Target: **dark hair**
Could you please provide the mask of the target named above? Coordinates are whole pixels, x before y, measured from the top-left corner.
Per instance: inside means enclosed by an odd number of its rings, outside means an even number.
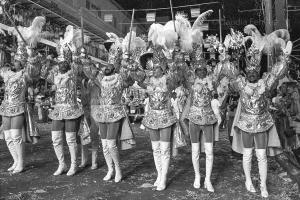
[[[200,71],[204,69],[207,73],[207,68],[205,67],[201,68],[197,68],[195,69],[195,73],[198,73]]]
[[[71,69],[71,67],[69,63],[66,61],[62,61],[64,62],[60,62],[59,65],[58,63],[59,67],[63,67],[67,68],[67,71]]]
[[[218,99],[218,94],[216,93],[214,93],[213,96],[214,99]]]

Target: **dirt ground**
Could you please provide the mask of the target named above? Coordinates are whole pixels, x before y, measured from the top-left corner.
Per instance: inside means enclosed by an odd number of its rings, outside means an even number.
[[[238,158],[231,156],[231,149],[225,132],[221,132],[221,139],[215,146],[215,156],[212,180],[215,189],[215,193],[209,193],[202,186],[199,190],[192,187],[194,175],[191,159],[190,147],[180,149],[178,158],[172,159],[170,170],[167,190],[160,192],[155,191],[151,184],[155,181],[155,168],[152,155],[149,137],[144,131],[140,130],[138,125],[134,126],[137,142],[137,146],[135,149],[121,152],[121,166],[123,170],[124,178],[122,182],[117,184],[112,181],[108,182],[101,181],[106,173],[106,168],[101,149],[99,152],[99,160],[100,168],[93,171],[88,168],[82,170],[72,178],[65,175],[55,177],[51,174],[57,169],[57,161],[51,144],[50,129],[50,124],[39,124],[42,135],[40,142],[35,145],[26,145],[26,168],[25,172],[17,175],[11,175],[5,170],[11,165],[12,161],[4,141],[0,141],[0,200],[38,200],[42,199],[53,200],[102,200],[106,199],[117,200],[139,200],[137,199],[150,200],[193,200],[199,199],[203,200],[212,199],[230,200],[234,199],[239,200],[245,199],[250,200],[261,199],[259,189],[259,177],[256,159],[254,159],[252,172],[254,184],[258,191],[255,195],[247,192],[244,186],[244,182],[245,178],[242,170],[242,162]],[[283,170],[276,162],[273,158],[269,158],[268,190],[270,194],[269,199],[276,200],[296,200],[300,199],[297,185],[291,181]],[[205,159],[203,154],[201,157],[201,165],[202,185],[204,180],[205,170]],[[69,164],[69,158],[67,146],[65,144],[65,151],[67,163]]]

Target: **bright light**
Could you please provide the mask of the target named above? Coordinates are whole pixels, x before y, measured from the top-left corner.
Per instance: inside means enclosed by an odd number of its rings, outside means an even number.
[[[156,14],[155,12],[150,12],[146,14],[146,18],[147,22],[155,22]]]
[[[104,14],[104,21],[107,22],[113,22],[113,15],[111,14]]]
[[[190,12],[191,10],[191,17],[194,18],[198,17],[200,14],[200,8],[191,8]]]

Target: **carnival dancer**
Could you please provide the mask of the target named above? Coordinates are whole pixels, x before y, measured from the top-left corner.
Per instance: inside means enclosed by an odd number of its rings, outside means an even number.
[[[252,25],[247,25],[243,31],[251,36],[246,37],[245,41],[251,40],[252,44],[246,51],[246,77],[238,76],[239,77],[234,76],[231,80],[231,85],[240,95],[240,100],[234,122],[233,141],[232,147],[234,151],[243,154],[243,167],[246,179],[245,185],[247,190],[250,192],[256,192],[251,179],[251,164],[253,148],[255,148],[256,155],[258,162],[258,166],[260,178],[260,188],[262,197],[267,198],[268,194],[266,182],[267,180],[267,154],[274,155],[281,152],[281,147],[278,135],[274,125],[274,121],[268,110],[268,101],[266,95],[268,91],[270,91],[275,82],[284,75],[287,67],[287,60],[292,48],[292,44],[289,40],[289,35],[287,30],[278,30],[266,36],[267,38],[272,34],[272,42],[268,42],[260,41],[261,38],[256,38],[257,28]],[[278,57],[278,62],[273,65],[271,71],[267,73],[260,79],[260,63],[262,53],[266,48],[275,50],[281,53]]]
[[[172,131],[173,126],[178,121],[172,108],[171,97],[173,91],[180,86],[184,76],[178,72],[180,70],[185,71],[187,66],[182,64],[183,58],[184,58],[183,54],[180,50],[178,38],[180,34],[175,32],[173,21],[169,21],[165,26],[158,24],[152,24],[148,34],[148,39],[153,49],[153,54],[146,53],[139,59],[147,61],[146,57],[153,57],[152,62],[146,62],[142,65],[146,69],[153,72],[148,73],[148,77],[145,82],[140,85],[145,88],[149,98],[149,109],[145,114],[145,116],[142,122],[149,132],[153,151],[154,162],[157,170],[157,177],[154,185],[158,191],[166,190],[167,178],[171,155]],[[181,24],[176,20],[176,27],[179,28]],[[181,30],[181,34],[185,31]],[[174,48],[176,49],[174,53]]]
[[[58,64],[51,69],[44,69],[44,73],[43,75],[46,79],[54,84],[55,92],[55,102],[54,109],[49,113],[49,117],[52,121],[52,140],[55,153],[59,162],[58,169],[54,172],[54,176],[60,175],[67,171],[67,166],[64,159],[63,142],[63,134],[65,133],[67,144],[68,145],[71,159],[71,164],[66,176],[72,176],[76,174],[77,170],[77,134],[80,127],[80,120],[84,113],[82,107],[77,102],[77,87],[81,70],[81,66],[79,59],[78,47],[82,46],[81,41],[81,33],[79,29],[75,29],[73,26],[69,25],[66,29],[64,36],[60,41],[58,51],[59,55],[58,60]],[[87,38],[85,37],[84,41],[86,42]]]
[[[127,59],[123,60],[123,63],[130,63],[130,66],[126,64],[126,68],[121,68],[123,45],[125,48],[128,44],[129,33],[124,40],[124,41],[116,35],[112,33],[107,33],[108,37],[113,41],[111,48],[110,46],[108,64],[103,64],[104,71],[103,73],[92,65],[90,65],[88,60],[84,58],[84,73],[98,86],[99,94],[98,99],[99,105],[92,105],[91,110],[91,114],[95,121],[99,123],[100,134],[103,150],[104,157],[108,168],[108,171],[103,180],[107,181],[112,179],[115,174],[114,181],[117,183],[122,180],[122,173],[120,165],[119,151],[117,144],[117,140],[120,140],[121,145],[121,149],[128,149],[133,147],[135,143],[133,133],[131,130],[127,116],[122,104],[122,94],[124,89],[134,84],[134,72],[129,69],[136,68],[137,64],[133,59]],[[140,41],[133,32],[131,44],[134,49],[137,45],[135,41],[136,39]],[[122,145],[128,146],[126,148]]]
[[[45,23],[45,17],[36,17],[33,21],[30,27],[18,27],[18,31],[12,27],[8,28],[7,31],[17,37],[18,45],[17,51],[14,57],[14,65],[10,68],[6,67],[0,68],[0,75],[4,80],[5,88],[4,99],[0,107],[0,113],[2,116],[2,121],[5,139],[10,152],[13,158],[14,162],[12,166],[7,170],[14,174],[22,172],[24,169],[24,143],[27,142],[36,143],[39,136],[39,134],[32,119],[30,107],[27,105],[25,96],[27,91],[28,83],[39,76],[41,65],[41,58],[35,54],[33,49],[36,45],[42,33],[42,28]],[[25,138],[23,133],[25,130]]]
[[[189,95],[188,99],[180,120],[184,131],[189,133],[192,144],[192,160],[195,173],[194,188],[200,188],[200,168],[199,164],[200,150],[200,143],[204,143],[204,148],[206,155],[206,176],[204,184],[206,189],[211,192],[215,192],[210,180],[213,164],[213,141],[218,139],[218,135],[215,136],[215,132],[214,125],[218,122],[211,106],[212,94],[214,90],[213,83],[213,77],[207,75],[206,62],[202,56],[203,34],[201,30],[201,25],[206,17],[214,11],[210,10],[201,14],[194,23],[192,27],[188,20],[183,16],[177,15],[176,20],[181,24],[185,24],[185,26],[176,27],[180,36],[181,44],[181,49],[188,52],[190,51],[192,55],[191,64],[194,70],[192,74],[188,78],[185,83],[185,86],[188,91]],[[185,119],[189,120],[188,128],[185,124]],[[181,30],[184,33],[180,34]]]

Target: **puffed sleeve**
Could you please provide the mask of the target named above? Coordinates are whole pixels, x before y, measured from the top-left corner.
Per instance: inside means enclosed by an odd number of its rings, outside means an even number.
[[[275,83],[285,75],[287,67],[286,59],[282,57],[280,61],[276,63],[275,64],[271,71],[271,72],[266,73],[263,78],[263,79],[265,83],[267,91],[268,90],[270,90]]]

